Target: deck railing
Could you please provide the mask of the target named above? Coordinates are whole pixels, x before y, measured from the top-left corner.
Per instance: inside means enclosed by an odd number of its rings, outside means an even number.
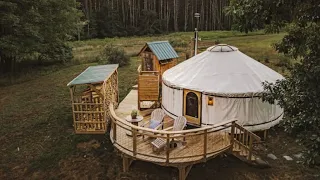
[[[241,151],[242,155],[246,157],[249,161],[253,160],[252,156],[253,148],[253,144],[261,141],[260,137],[253,133],[254,132],[249,131],[242,126],[234,122],[233,126],[233,130],[231,130],[232,134],[231,134],[232,140],[234,143],[233,150],[237,151],[235,150]]]
[[[220,153],[227,151],[233,148],[233,143],[239,140],[231,138],[235,133],[230,134],[230,130],[225,130],[228,129],[234,130],[239,129],[235,122],[236,120],[234,119],[224,123],[195,129],[179,131],[171,131],[157,130],[136,126],[129,123],[117,116],[115,112],[112,103],[109,107],[111,120],[111,130],[110,134],[113,144],[121,151],[127,155],[137,159],[159,163],[169,164],[201,161],[205,161],[209,158],[214,157]],[[176,142],[186,143],[185,145],[173,148],[165,148],[158,154],[152,151],[152,146],[151,141],[155,138],[163,138],[166,143],[166,147],[170,147],[172,140]]]

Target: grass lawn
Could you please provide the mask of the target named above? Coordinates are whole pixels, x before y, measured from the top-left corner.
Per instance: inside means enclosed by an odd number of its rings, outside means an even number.
[[[135,162],[132,170],[128,173],[121,173],[121,158],[113,148],[108,135],[75,135],[73,129],[69,90],[65,85],[90,65],[96,65],[96,58],[106,44],[110,43],[124,48],[131,57],[130,65],[119,68],[119,80],[120,100],[124,97],[137,82],[137,68],[140,63],[139,58],[135,56],[147,41],[162,40],[169,40],[178,51],[181,56],[180,61],[184,60],[186,52],[190,52],[192,33],[187,33],[176,33],[152,37],[108,38],[69,43],[73,46],[74,54],[73,65],[63,66],[55,66],[50,69],[46,68],[37,70],[37,72],[19,77],[16,84],[0,87],[0,94],[0,179],[173,179],[177,177],[176,169],[166,168],[143,162]],[[318,169],[311,169],[295,162],[285,162],[280,156],[278,161],[272,164],[275,168],[263,170],[250,167],[239,161],[231,158],[221,157],[204,164],[196,165],[190,172],[190,179],[208,178],[229,179],[317,179]],[[201,50],[210,45],[215,41],[226,43],[236,46],[243,52],[284,74],[288,73],[282,64],[289,59],[276,53],[270,45],[280,40],[285,34],[265,35],[261,32],[257,32],[246,35],[241,33],[217,31],[219,32],[201,32],[202,42]],[[266,143],[265,148],[280,154],[299,152],[302,148],[291,139],[278,131],[271,131],[271,141]],[[279,148],[279,143],[289,144]]]

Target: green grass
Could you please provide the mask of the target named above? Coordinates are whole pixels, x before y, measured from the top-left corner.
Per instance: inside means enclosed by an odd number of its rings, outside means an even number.
[[[120,99],[123,99],[130,90],[132,86],[137,83],[137,68],[140,63],[140,58],[135,56],[147,41],[168,40],[175,43],[183,61],[185,53],[191,49],[190,44],[193,35],[191,31],[186,33],[176,33],[152,37],[139,37],[98,39],[69,43],[73,46],[74,54],[73,65],[63,66],[53,66],[40,69],[30,73],[22,74],[18,79],[14,85],[0,87],[0,142],[1,146],[0,151],[0,179],[2,171],[9,175],[9,179],[27,177],[31,177],[33,172],[55,172],[59,166],[59,162],[63,159],[80,153],[76,146],[78,143],[87,141],[93,139],[105,139],[105,136],[91,135],[75,135],[72,126],[72,117],[69,90],[66,85],[70,81],[90,65],[96,65],[95,59],[106,44],[111,43],[115,45],[123,47],[127,53],[131,53],[131,60],[129,65],[119,68],[119,83]],[[280,40],[285,34],[265,35],[261,32],[250,33],[248,35],[236,32],[219,31],[215,32],[199,32],[204,44],[210,45],[214,41],[218,40],[222,43],[227,43],[236,46],[243,52],[280,72],[284,72],[282,67],[276,66],[281,61],[287,60],[286,58],[276,53],[271,44]],[[100,148],[112,146],[110,143]],[[202,51],[206,47],[201,47]]]

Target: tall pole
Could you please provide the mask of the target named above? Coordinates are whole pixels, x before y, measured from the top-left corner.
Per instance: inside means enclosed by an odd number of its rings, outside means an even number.
[[[196,19],[196,25],[194,35],[194,56],[197,55],[198,43],[198,27],[200,15],[200,13],[195,13],[194,16]]]

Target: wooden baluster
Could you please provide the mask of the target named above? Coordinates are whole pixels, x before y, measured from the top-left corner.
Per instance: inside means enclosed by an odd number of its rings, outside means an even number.
[[[167,134],[166,139],[166,146],[167,144],[166,149],[166,163],[169,163],[169,156],[170,142],[170,134]]]
[[[253,139],[250,135],[249,148],[248,160],[251,160],[252,156],[252,143]]]
[[[116,142],[116,134],[117,136],[116,131],[116,122],[115,121],[117,120],[113,119],[112,121],[113,125],[113,139],[115,144]],[[112,118],[113,118],[113,117],[112,116]]]
[[[233,121],[231,127],[231,142],[230,140],[231,147],[231,151],[233,151],[234,145],[234,137],[235,125],[235,121]]]
[[[245,137],[244,139],[245,135],[245,132],[247,132],[243,129],[242,128],[242,132],[241,136],[242,140],[242,144],[245,145],[245,140],[244,142]]]
[[[205,129],[204,132],[204,154],[203,155],[204,161],[206,161],[207,147],[207,129]]]
[[[137,153],[136,151],[137,147],[137,129],[133,128],[135,129],[132,129],[133,144],[133,156],[135,157]]]

